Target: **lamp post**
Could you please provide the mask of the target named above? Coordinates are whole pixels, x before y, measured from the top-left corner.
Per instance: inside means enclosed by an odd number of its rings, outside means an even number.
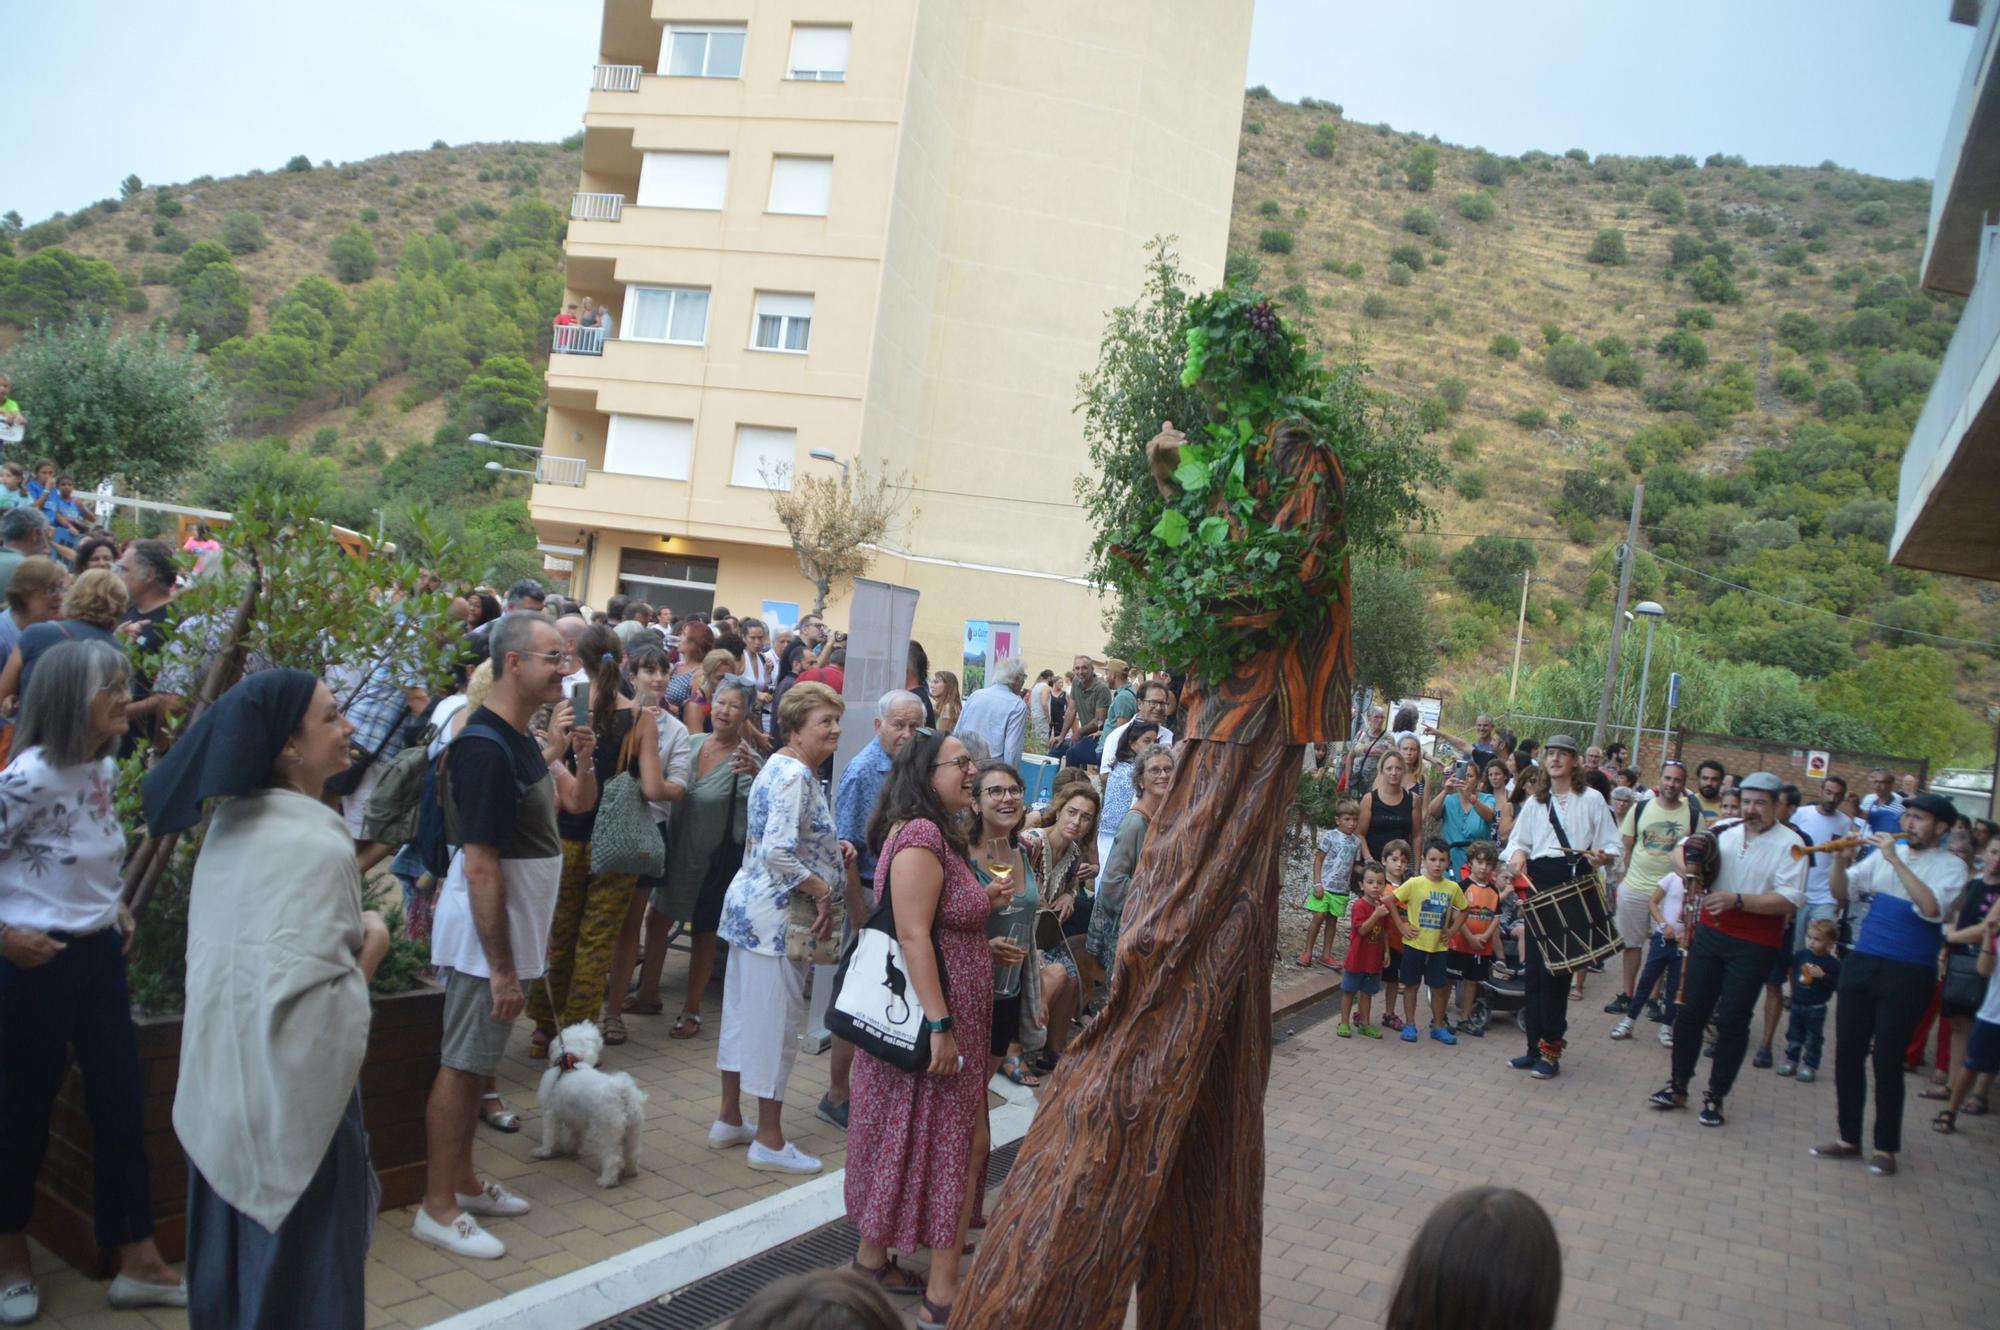
[[[843,490],[849,487],[850,463],[826,448],[812,449],[808,455],[811,459],[835,464],[839,466],[843,480]]]
[[[491,473],[500,473],[522,475],[532,479],[537,477],[537,471],[503,466],[499,461],[490,461],[484,464],[484,469]]]
[[[1642,672],[1638,697],[1638,708],[1633,730],[1632,758],[1635,765],[1639,762],[1643,733],[1644,711],[1655,628],[1666,612],[1658,602],[1648,600],[1640,603],[1634,607],[1634,613],[1646,620],[1646,638],[1642,662]]]
[[[511,443],[493,439],[483,433],[473,433],[467,437],[467,443],[484,447],[497,447],[538,454],[543,451],[542,447]]]

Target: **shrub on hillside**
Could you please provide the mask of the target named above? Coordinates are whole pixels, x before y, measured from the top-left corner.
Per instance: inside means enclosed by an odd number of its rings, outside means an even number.
[[[1515,359],[1520,354],[1521,346],[1518,338],[1508,333],[1495,333],[1489,342],[1488,349],[1490,354],[1505,360]]]
[[[1446,376],[1438,381],[1436,390],[1438,396],[1445,404],[1450,413],[1455,414],[1463,410],[1467,402],[1468,394],[1468,386],[1463,378],[1456,376]]]
[[[1558,385],[1574,389],[1588,389],[1603,377],[1603,362],[1594,349],[1573,338],[1566,338],[1547,350],[1544,357],[1544,370],[1548,377]]]
[[[1405,243],[1393,247],[1388,254],[1388,259],[1391,264],[1400,264],[1414,272],[1427,267],[1425,251],[1415,244]]]
[[[1454,460],[1464,462],[1476,460],[1480,452],[1480,446],[1485,436],[1484,430],[1479,428],[1461,429],[1453,438],[1450,445],[1450,453]]]
[[[1361,310],[1364,316],[1372,320],[1378,320],[1388,315],[1391,311],[1391,305],[1387,298],[1379,293],[1372,293],[1364,299]]]
[[[1703,330],[1712,329],[1716,322],[1714,313],[1710,310],[1698,307],[1677,309],[1675,316],[1675,323],[1677,328]]]
[[[1553,346],[1562,341],[1567,334],[1560,323],[1551,320],[1541,323],[1540,330],[1545,346]]]
[[[1630,260],[1623,230],[1608,228],[1599,230],[1586,256],[1588,262],[1614,267],[1625,264]]]
[[[1453,207],[1462,216],[1471,221],[1484,222],[1492,220],[1497,210],[1491,195],[1483,191],[1458,194],[1454,196]]]
[[[1879,412],[1910,402],[1921,401],[1935,379],[1939,366],[1937,361],[1914,351],[1900,351],[1881,357],[1865,368],[1860,375],[1861,386],[1872,410]]]
[[[0,260],[0,320],[25,329],[39,322],[52,324],[79,314],[104,314],[124,307],[126,286],[114,265],[51,245],[19,261]]]
[[[1491,153],[1481,150],[1475,155],[1471,168],[1471,175],[1476,182],[1485,186],[1494,187],[1504,183],[1507,173],[1505,162]]]
[[[1306,147],[1309,154],[1316,158],[1323,159],[1331,158],[1335,153],[1338,142],[1338,127],[1330,122],[1322,122],[1316,128]]]
[[[1512,419],[1516,425],[1525,430],[1538,431],[1548,428],[1550,420],[1545,409],[1538,406],[1529,406],[1521,409],[1515,413]]]
[[[1742,302],[1742,293],[1718,258],[1712,254],[1699,261],[1688,275],[1689,288],[1701,299],[1711,303],[1738,304]]]
[[[289,172],[300,173],[310,172],[313,168],[310,158],[303,154],[298,154],[289,159],[286,163],[284,169]]]
[[[176,198],[162,191],[155,195],[153,211],[157,217],[170,220],[180,217],[184,211],[182,203]]]
[[[1487,491],[1487,479],[1483,470],[1476,468],[1464,468],[1457,471],[1454,476],[1454,488],[1461,497],[1469,501],[1477,501],[1483,498]]]
[[[1564,471],[1561,492],[1563,502],[1579,512],[1592,517],[1606,516],[1623,511],[1629,506],[1629,495],[1622,496],[1611,483],[1591,470],[1570,469]]]
[[[1656,352],[1678,364],[1681,368],[1693,370],[1705,367],[1709,360],[1709,351],[1706,342],[1692,331],[1677,328],[1664,335],[1655,345]]]
[[[1404,171],[1407,187],[1414,192],[1429,192],[1434,186],[1439,153],[1434,146],[1423,144],[1414,149],[1405,160]]]
[[[1798,311],[1788,311],[1778,318],[1776,328],[1779,341],[1785,346],[1804,354],[1824,349],[1828,344],[1828,336],[1822,325],[1809,315]]]
[[[1686,207],[1684,197],[1678,188],[1670,184],[1663,183],[1653,187],[1648,193],[1646,199],[1648,206],[1671,221],[1678,221],[1685,215]]]
[[[241,336],[248,328],[252,302],[249,284],[233,264],[226,261],[203,266],[190,280],[176,283],[181,296],[172,322],[174,329],[194,334],[203,346],[216,346],[229,339]]]
[[[1886,224],[1890,216],[1889,209],[1885,203],[1878,201],[1870,201],[1860,205],[1852,212],[1852,218],[1857,224],[1867,226],[1878,226]]]
[[[1632,349],[1628,341],[1622,337],[1615,335],[1606,335],[1592,344],[1598,354],[1608,360],[1619,357],[1629,356]]]
[[[1434,395],[1427,395],[1418,402],[1418,420],[1423,433],[1427,434],[1436,432],[1449,422],[1451,411],[1442,398]]]
[[[1903,330],[1900,321],[1887,310],[1877,307],[1859,309],[1839,329],[1838,340],[1842,345],[1857,347],[1892,348],[1900,345],[1903,339]]]
[[[1717,153],[1712,153],[1705,159],[1703,164],[1705,168],[1711,168],[1732,167],[1740,169],[1748,167],[1745,158],[1740,155]]]
[[[261,220],[256,214],[248,212],[233,212],[224,219],[221,235],[223,244],[234,254],[241,255],[259,251],[266,247],[268,240]]]
[[[1628,354],[1605,359],[1603,377],[1605,382],[1613,386],[1630,389],[1642,388],[1644,380],[1643,369],[1636,358]]]
[[[1861,410],[1865,403],[1864,395],[1859,385],[1850,380],[1839,379],[1830,381],[1820,389],[1817,401],[1820,414],[1827,419],[1839,419],[1854,415]]]
[[[1392,286],[1402,287],[1410,285],[1414,275],[1413,270],[1402,262],[1393,262],[1388,265],[1386,276],[1388,283]]]
[[[1277,218],[1282,212],[1281,206],[1276,200],[1265,199],[1258,206],[1259,215],[1266,218]]]
[[[1437,214],[1426,208],[1414,206],[1405,211],[1401,220],[1402,228],[1415,234],[1428,236],[1437,232],[1439,221]]]
[[[1865,498],[1851,500],[1830,512],[1825,519],[1826,531],[1834,537],[1857,536],[1886,545],[1892,534],[1896,519],[1896,503],[1889,499]]]
[[[1260,232],[1258,244],[1261,251],[1274,254],[1291,254],[1295,247],[1295,237],[1289,229],[1273,227],[1264,229]]]
[[[1786,399],[1795,403],[1801,403],[1811,399],[1814,394],[1814,382],[1810,373],[1800,365],[1788,365],[1779,371],[1775,380],[1777,391]]]
[[[1527,540],[1488,533],[1479,536],[1453,554],[1450,563],[1451,574],[1462,589],[1477,599],[1501,606],[1512,606],[1518,595],[1522,574],[1535,566],[1537,557],[1533,546]]]
[[[1807,262],[1807,251],[1804,245],[1794,242],[1782,246],[1773,254],[1772,262],[1782,268],[1799,268]]]
[[[1746,234],[1755,237],[1764,237],[1774,234],[1777,229],[1776,221],[1766,212],[1753,212],[1744,219],[1743,228]]]
[[[331,244],[328,252],[335,274],[343,283],[355,284],[365,281],[373,275],[379,260],[371,238],[360,226],[351,224],[338,235]]]

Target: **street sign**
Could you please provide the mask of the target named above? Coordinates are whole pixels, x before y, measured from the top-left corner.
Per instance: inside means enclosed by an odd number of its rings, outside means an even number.
[[[1828,776],[1830,769],[1830,756],[1828,752],[1816,750],[1807,750],[1806,773],[1808,778],[1814,780],[1823,780]]]
[[[1679,694],[1682,681],[1682,675],[1676,672],[1671,674],[1669,680],[1667,705],[1670,711],[1677,707],[1679,702]]]

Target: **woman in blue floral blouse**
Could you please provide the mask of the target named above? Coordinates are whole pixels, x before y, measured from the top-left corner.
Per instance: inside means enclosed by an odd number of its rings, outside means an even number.
[[[744,859],[724,898],[718,936],[730,947],[717,1058],[722,1087],[720,1112],[708,1135],[711,1149],[748,1144],[748,1164],[754,1170],[800,1174],[819,1173],[822,1163],[786,1141],[781,1124],[782,1101],[803,1022],[806,960],[788,958],[787,928],[825,940],[834,930],[834,913],[852,868],[815,773],[834,754],[840,735],[841,697],[822,683],[795,683],[778,703],[777,716],[784,744],[765,765],[750,789]],[[743,1121],[740,1097],[747,1092],[758,1099],[758,1122],[754,1130]],[[801,894],[814,904],[810,925],[795,922],[805,911],[792,908]]]

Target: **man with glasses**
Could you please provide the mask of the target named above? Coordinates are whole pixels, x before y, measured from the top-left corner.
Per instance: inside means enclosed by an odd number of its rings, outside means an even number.
[[[923,710],[916,694],[899,688],[883,694],[878,702],[872,739],[844,766],[834,798],[835,828],[844,850],[853,854],[861,891],[846,901],[847,919],[856,925],[870,917],[874,895],[877,860],[868,843],[868,825],[896,755],[923,724]],[[817,1117],[844,1130],[848,1127],[849,1079],[854,1046],[836,1036],[832,1041],[830,1087],[817,1108]]]
[[[494,682],[486,703],[472,713],[449,749],[439,793],[454,854],[436,905],[430,952],[445,991],[441,1064],[427,1107],[426,1193],[413,1222],[413,1237],[457,1255],[484,1260],[505,1255],[505,1244],[482,1228],[475,1216],[520,1216],[530,1209],[528,1201],[495,1182],[481,1182],[473,1166],[472,1143],[481,1092],[500,1064],[512,1025],[524,1008],[524,986],[542,976],[562,867],[554,785],[543,750],[527,732],[533,715],[561,697],[563,676],[574,662],[555,626],[538,614],[514,612],[495,621],[490,637]],[[561,737],[587,766],[595,737],[585,727]]]
[[[1099,767],[1108,776],[1122,736],[1133,721],[1147,721],[1159,726],[1157,741],[1162,746],[1171,747],[1174,741],[1174,733],[1164,725],[1169,713],[1171,693],[1167,685],[1148,679],[1140,685],[1140,699],[1135,717],[1119,725],[1107,734],[1101,749]]]

